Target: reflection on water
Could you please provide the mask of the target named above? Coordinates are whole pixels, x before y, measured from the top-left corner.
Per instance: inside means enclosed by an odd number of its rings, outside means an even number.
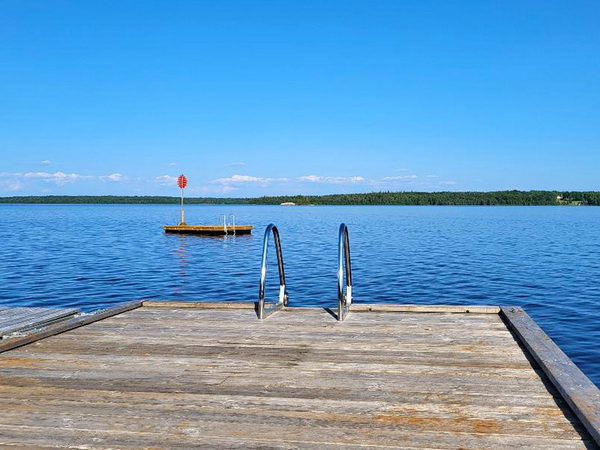
[[[186,210],[187,223],[212,223],[220,213],[235,214],[237,223],[256,225],[253,235],[210,237],[165,234],[161,227],[178,219],[179,209],[171,205],[0,205],[0,304],[31,306],[49,305],[76,306],[89,310],[140,298],[221,301],[257,301],[260,270],[262,235],[267,224],[274,222],[280,230],[290,305],[316,305],[334,308],[337,303],[337,243],[339,223],[346,222],[350,231],[355,300],[359,302],[391,302],[429,304],[514,304],[522,306],[598,384],[600,380],[600,283],[596,283],[600,272],[600,208],[538,207],[308,207],[248,206],[215,206],[189,205]],[[276,257],[269,255],[267,298],[276,298],[278,291]]]
[[[180,278],[180,283],[175,288],[173,292],[176,298],[180,292],[180,286],[185,285],[187,281],[186,279],[188,274],[186,269],[189,264],[186,252],[186,235],[178,235],[179,239],[179,246],[172,251],[177,255],[179,269],[178,273]]]

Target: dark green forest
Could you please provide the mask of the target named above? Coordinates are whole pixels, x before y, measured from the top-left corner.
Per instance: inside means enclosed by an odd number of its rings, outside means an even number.
[[[600,205],[600,192],[592,191],[584,192],[570,191],[566,192],[556,191],[512,191],[471,192],[380,192],[353,194],[341,194],[314,196],[275,196],[252,198],[224,198],[204,197],[186,198],[186,204],[242,204],[275,205],[285,202],[292,202],[298,205],[591,205],[596,206]],[[0,203],[51,204],[175,204],[180,201],[180,197],[158,196],[15,196],[11,197],[0,197]]]

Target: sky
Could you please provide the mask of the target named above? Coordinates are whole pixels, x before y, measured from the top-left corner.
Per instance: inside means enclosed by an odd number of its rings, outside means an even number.
[[[469,0],[456,1],[348,0],[220,0],[119,1],[1,0],[0,5],[0,195],[179,195],[174,177],[184,172],[189,180],[187,195],[227,197],[384,191],[481,191],[513,189],[600,190],[600,5],[599,1]]]

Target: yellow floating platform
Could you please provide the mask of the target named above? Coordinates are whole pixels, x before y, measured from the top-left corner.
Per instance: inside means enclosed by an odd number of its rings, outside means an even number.
[[[207,235],[215,236],[224,235],[234,235],[251,234],[254,225],[230,225],[226,226],[220,225],[171,225],[169,226],[163,226],[165,232],[170,233],[188,234]]]

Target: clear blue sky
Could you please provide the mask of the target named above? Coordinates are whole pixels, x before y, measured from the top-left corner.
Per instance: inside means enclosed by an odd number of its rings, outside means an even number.
[[[493,1],[310,0],[250,1],[105,1],[3,0],[0,6],[0,195],[59,194],[179,194],[172,177],[184,172],[189,178],[188,195],[239,196],[404,190],[460,190],[545,189],[600,190],[600,4],[597,0]]]

